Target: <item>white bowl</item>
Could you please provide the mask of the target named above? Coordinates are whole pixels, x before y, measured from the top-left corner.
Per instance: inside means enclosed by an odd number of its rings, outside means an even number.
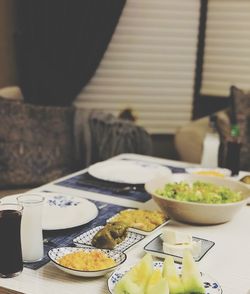
[[[114,270],[123,263],[124,263],[127,257],[125,253],[119,251],[104,249],[98,249],[91,247],[85,246],[87,247],[80,247],[82,248],[74,247],[60,247],[51,249],[48,253],[48,256],[50,259],[55,265],[57,267],[63,271],[72,275],[84,277],[95,277],[102,276],[108,273],[109,272]],[[81,251],[88,252],[92,251],[94,250],[101,251],[111,258],[116,262],[116,265],[111,267],[107,268],[101,270],[91,271],[76,270],[59,264],[57,260],[67,254]]]
[[[187,174],[174,174],[170,176],[154,179],[144,185],[146,190],[166,215],[167,216],[178,221],[195,224],[209,225],[223,223],[231,220],[238,211],[245,205],[250,194],[250,190],[241,183],[233,180],[224,178],[207,176],[202,176]],[[156,189],[161,189],[168,183],[178,182],[183,181],[191,183],[198,181],[208,182],[227,187],[234,191],[240,191],[242,194],[243,200],[236,202],[221,204],[213,204],[189,202],[170,199],[156,194]]]

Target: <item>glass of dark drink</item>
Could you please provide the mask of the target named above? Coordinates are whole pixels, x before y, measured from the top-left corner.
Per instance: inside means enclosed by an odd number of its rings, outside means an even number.
[[[0,205],[0,266],[0,278],[8,278],[16,276],[22,272],[23,268],[21,242],[20,230],[23,206],[19,204],[12,204],[4,203]]]

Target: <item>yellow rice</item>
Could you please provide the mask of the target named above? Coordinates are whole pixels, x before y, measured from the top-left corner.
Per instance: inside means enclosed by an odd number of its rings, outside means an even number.
[[[115,265],[115,261],[104,253],[99,250],[94,250],[89,252],[81,251],[76,252],[67,254],[56,261],[59,263],[59,264],[69,268],[77,270],[90,271],[95,271],[104,269],[109,268]]]

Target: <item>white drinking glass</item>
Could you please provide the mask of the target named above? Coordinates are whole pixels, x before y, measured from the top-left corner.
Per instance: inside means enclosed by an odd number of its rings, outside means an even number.
[[[42,210],[44,201],[44,197],[40,195],[32,194],[24,194],[17,197],[18,202],[24,207],[23,212],[21,224],[21,242],[22,250],[23,262],[33,262],[38,261],[42,259],[44,255],[43,241],[42,226]]]

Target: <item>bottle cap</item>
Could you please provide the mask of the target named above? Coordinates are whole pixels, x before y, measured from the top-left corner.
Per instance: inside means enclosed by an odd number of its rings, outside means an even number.
[[[234,137],[238,137],[240,134],[239,126],[237,125],[232,125],[231,128],[231,136]]]

